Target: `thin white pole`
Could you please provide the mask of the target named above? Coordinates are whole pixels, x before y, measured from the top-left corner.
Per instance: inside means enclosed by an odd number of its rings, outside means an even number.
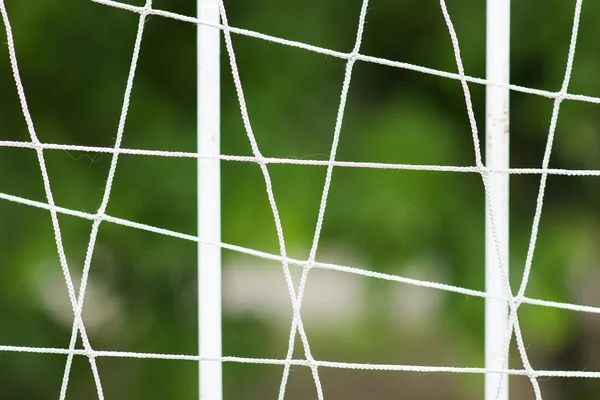
[[[486,80],[505,84],[509,84],[510,38],[510,0],[487,0],[486,67]],[[506,87],[486,86],[486,167],[504,169],[509,167],[509,91]],[[505,349],[508,326],[508,306],[506,302],[487,298],[485,305],[485,368],[500,369],[505,368]],[[488,179],[491,200],[500,252],[506,272],[508,275],[509,211],[509,174],[489,174]],[[496,246],[494,240],[489,212],[486,209],[486,293],[505,297],[505,284],[501,275]],[[485,377],[485,400],[508,400],[508,376],[487,373]],[[489,211],[489,203],[486,207]]]
[[[198,152],[207,155],[220,155],[220,30],[203,25],[197,26],[197,106]],[[221,337],[221,253],[219,247],[198,244],[198,312],[199,334],[199,355],[219,358],[222,354]],[[198,236],[210,242],[220,242],[221,231],[220,208],[220,163],[218,159],[198,158]],[[222,400],[222,363],[213,361],[200,361],[199,366],[199,400]],[[217,24],[219,23],[219,0],[197,0],[197,15],[199,19]]]

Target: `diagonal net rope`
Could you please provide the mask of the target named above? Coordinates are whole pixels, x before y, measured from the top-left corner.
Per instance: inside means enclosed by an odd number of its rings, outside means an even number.
[[[290,296],[293,309],[293,320],[298,327],[306,359],[309,363],[315,384],[318,398],[319,400],[323,400],[323,392],[318,372],[318,368],[311,353],[310,348],[300,315],[298,298],[296,295],[292,278],[287,260],[285,240],[281,220],[273,191],[271,178],[267,167],[262,158],[250,121],[247,107],[240,77],[230,31],[228,27],[228,20],[223,1],[219,1],[220,14],[224,28],[223,32],[236,92],[240,108],[242,119],[253,154],[258,160],[259,165],[264,178],[268,199],[274,219],[281,256],[284,275]]]
[[[96,387],[99,400],[103,400],[104,398],[102,386],[93,350],[91,346],[79,310],[78,301],[75,296],[75,290],[66,257],[56,208],[51,187],[42,147],[39,146],[39,140],[37,136],[29,109],[18,65],[12,30],[5,5],[4,0],[0,0],[0,11],[5,26],[11,67],[21,107],[31,141],[35,148],[42,177],[45,195],[48,203],[58,256],[60,264],[65,281],[69,298],[74,314],[74,321],[73,326],[76,326],[81,335],[83,345],[87,354]]]
[[[315,263],[317,249],[322,228],[327,201],[332,179],[333,165],[330,164],[327,168],[325,181],[320,203],[313,241],[306,266],[303,269],[299,285],[298,294],[295,300],[297,301],[299,310],[300,310],[307,281],[308,273]],[[351,57],[346,63],[345,72],[335,126],[332,147],[330,152],[329,161],[332,163],[335,159],[340,138],[345,108],[347,100],[352,73],[352,71],[357,57]],[[362,40],[368,5],[368,0],[363,0],[359,20],[355,43],[352,53],[355,56],[358,54]],[[286,360],[291,360],[294,352],[295,340],[298,328],[298,321],[294,318],[291,325]],[[282,377],[278,399],[283,400],[285,396],[285,392],[290,370],[290,366],[286,364]]]
[[[514,331],[520,356],[533,388],[536,400],[541,400],[542,396],[537,377],[537,372],[532,368],[527,355],[517,314],[517,310],[521,303],[529,278],[541,215],[546,184],[547,174],[542,172],[531,236],[524,271],[519,290],[515,297],[512,293],[505,265],[502,259],[497,232],[487,176],[488,172],[482,171],[482,177],[489,210],[494,242],[498,263],[505,288],[506,294],[509,299],[509,328],[506,337],[504,364],[507,364],[511,338]],[[559,95],[555,98],[547,143],[541,168],[548,168],[551,150],[557,123],[560,105],[567,91],[572,71],[582,4],[582,0],[577,0],[567,63],[564,79]],[[482,166],[481,157],[481,148],[468,87],[466,79],[461,79],[476,152],[476,166]],[[444,0],[440,0],[443,14],[451,37],[458,69],[460,76],[464,76],[464,70],[461,59],[457,36],[453,26]],[[499,396],[502,383],[501,378],[495,397]]]
[[[518,323],[517,310],[521,303],[529,280],[541,217],[548,173],[542,173],[539,187],[531,233],[522,280],[520,284],[518,293],[509,304],[509,322],[508,331],[506,336],[505,353],[503,364],[507,368],[510,348],[510,344],[513,332],[518,340],[522,335]],[[574,17],[565,72],[559,95],[554,101],[547,141],[542,163],[542,168],[548,168],[557,124],[560,106],[568,89],[574,61],[576,46],[581,15],[582,0],[577,0],[575,8]],[[496,398],[499,397],[500,389],[502,382],[506,375],[502,375],[498,387]],[[541,399],[541,394],[538,389],[535,393],[537,400]]]
[[[465,75],[457,35],[444,0],[440,0],[440,6],[452,44],[458,73],[437,70],[411,64],[359,54],[368,1],[362,3],[355,45],[349,54],[229,26],[224,4],[220,2],[221,24],[208,23],[199,19],[152,8],[151,0],[142,7],[106,0],[92,0],[99,3],[137,13],[140,18],[114,147],[98,147],[43,143],[37,138],[19,72],[13,36],[4,0],[0,0],[0,11],[6,32],[11,67],[30,141],[0,141],[0,147],[27,148],[36,151],[43,181],[46,203],[0,192],[0,199],[46,210],[50,213],[59,258],[74,316],[70,346],[66,349],[0,345],[0,351],[67,355],[60,400],[65,399],[73,355],[86,356],[90,364],[99,400],[104,398],[96,361],[97,357],[141,358],[170,360],[211,361],[280,365],[284,366],[278,399],[283,399],[291,366],[305,366],[311,368],[319,400],[324,398],[318,368],[339,368],[348,369],[481,374],[489,373],[526,376],[531,382],[537,400],[542,398],[537,377],[565,377],[600,378],[600,371],[548,371],[534,370],[529,363],[516,310],[522,303],[582,312],[600,314],[600,307],[582,305],[527,298],[525,292],[531,270],[540,221],[547,178],[549,174],[572,176],[600,176],[600,170],[577,170],[549,169],[549,162],[560,106],[563,100],[569,100],[600,104],[600,98],[567,93],[573,63],[582,4],[582,0],[577,0],[565,76],[560,91],[551,92],[514,85],[507,85]],[[286,359],[270,359],[235,357],[205,357],[201,355],[166,354],[99,351],[91,347],[81,315],[91,263],[99,227],[102,221],[223,248],[265,259],[281,262],[293,309],[293,317]],[[489,174],[539,174],[541,178],[524,272],[517,295],[512,294],[504,261],[501,256],[493,209],[489,208],[494,243],[505,290],[504,296],[494,296],[485,292],[446,284],[375,272],[355,267],[317,262],[316,255],[334,167],[477,173],[481,176],[487,201],[490,205]],[[300,313],[308,272],[313,268],[325,269],[471,296],[503,300],[509,304],[509,327],[506,338],[504,369],[345,363],[317,360],[312,357]],[[150,14],[196,24],[210,26],[223,31],[228,55],[243,122],[253,155],[249,157],[232,155],[208,156],[185,152],[120,148],[146,19]],[[199,237],[106,215],[119,154],[187,158],[217,158],[225,161],[257,163],[262,172],[279,242],[280,254],[272,254],[227,243],[207,241]],[[337,161],[336,154],[353,67],[356,61],[368,62],[457,80],[461,83],[475,151],[475,166],[414,165],[367,162]],[[232,33],[347,60],[331,151],[328,160],[266,158],[262,156],[251,126],[232,41]],[[486,169],[481,160],[481,149],[468,83],[502,87],[518,92],[532,94],[555,99],[547,141],[541,168]],[[284,235],[267,164],[290,164],[327,167],[326,175],[309,260],[297,260],[287,257]],[[44,157],[44,150],[59,150],[113,154],[101,204],[97,213],[92,214],[57,206],[54,201]],[[70,215],[93,221],[84,264],[82,280],[77,298],[66,258],[57,214]],[[509,369],[507,364],[509,347],[513,331],[524,369]],[[292,359],[296,333],[300,333],[305,359]],[[302,274],[297,294],[291,277],[290,266],[302,267]],[[75,349],[78,332],[82,339],[83,349]]]
[[[89,273],[100,225],[104,219],[106,210],[110,199],[111,191],[117,167],[119,152],[123,137],[130,101],[132,89],[140,53],[141,45],[147,14],[152,5],[152,0],[146,0],[144,11],[140,15],[131,64],[126,85],[125,93],[115,141],[113,154],[100,207],[93,221],[85,257],[83,270],[75,315],[81,319],[81,315],[84,303]],[[60,400],[64,400],[66,397],[70,374],[73,357],[71,352],[67,357],[60,395]],[[73,350],[77,341],[78,327],[74,322],[69,346],[69,350]]]
[[[487,173],[482,170],[481,177],[483,182],[485,195],[488,206],[488,212],[490,217],[494,246],[497,258],[497,262],[505,289],[505,295],[510,299],[509,304],[511,311],[511,320],[515,328],[515,333],[520,357],[534,390],[537,399],[541,399],[541,392],[535,374],[530,364],[523,341],[516,314],[512,313],[514,301],[506,268],[500,249],[497,227],[489,186]],[[463,89],[469,122],[470,124],[475,153],[475,160],[478,167],[483,167],[481,152],[481,147],[471,99],[470,92],[467,81],[463,78],[461,82]],[[460,52],[458,39],[444,0],[440,0],[440,4],[442,11],[449,33],[451,39],[456,62],[460,77],[464,77],[464,69]]]

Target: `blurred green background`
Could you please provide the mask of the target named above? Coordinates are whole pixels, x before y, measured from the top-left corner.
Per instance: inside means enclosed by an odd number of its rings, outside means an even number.
[[[484,200],[481,179],[475,174],[335,168],[317,260],[484,290]],[[85,1],[7,0],[22,78],[38,135],[42,142],[113,146],[138,20],[137,14]],[[319,360],[446,366],[483,367],[484,300],[316,268],[310,273],[302,314],[314,357]],[[100,228],[83,315],[93,348],[104,350],[197,354],[196,244],[104,222]],[[354,69],[338,154],[338,160],[473,166],[474,155],[460,82],[358,61]],[[329,156],[345,61],[234,34],[233,39],[254,131],[264,156],[324,160]],[[0,345],[68,347],[72,316],[56,252],[49,212],[1,200],[0,205]],[[154,16],[147,23],[122,146],[129,148],[196,151],[195,26]],[[600,246],[599,177],[550,177],[527,297],[600,306]],[[281,265],[224,250],[223,355],[285,358],[292,314]],[[188,234],[196,234],[196,164],[195,160],[121,155],[107,214]],[[361,53],[453,72],[456,68],[448,33],[437,0],[373,0],[369,8]],[[345,52],[352,50],[360,7],[360,0],[238,1],[226,1],[230,25]],[[512,3],[512,83],[557,92],[563,80],[575,0],[527,0]],[[600,319],[593,315],[522,305],[519,316],[530,360],[534,369],[600,370]],[[483,375],[357,371],[320,368],[326,399],[482,399]],[[251,163],[222,162],[223,241],[277,254],[279,250],[259,167]],[[194,399],[197,395],[197,362],[102,358],[97,361],[107,399]],[[322,166],[269,165],[290,256],[308,259],[326,169]],[[57,205],[93,213],[99,207],[110,160],[110,155],[49,150],[44,152]],[[600,169],[600,106],[567,100],[562,104],[550,167],[573,169]],[[1,352],[0,357],[0,399],[37,400],[58,398],[65,356]],[[553,100],[511,92],[511,167],[540,167],[548,130]],[[570,93],[600,96],[599,2],[584,2]],[[524,264],[539,183],[539,176],[511,176],[511,281],[516,291]],[[485,0],[449,1],[448,6],[458,34],[467,75],[485,77]],[[46,202],[34,150],[0,147],[0,192]],[[283,367],[227,363],[223,365],[225,399],[275,399]],[[4,32],[0,38],[0,140],[29,141],[12,78]],[[222,62],[222,154],[250,155],[224,48]],[[80,276],[92,222],[70,216],[59,216],[72,275]],[[544,399],[595,399],[600,397],[600,385],[595,379],[540,379]],[[87,359],[76,356],[69,386],[68,399],[97,398]],[[286,398],[316,399],[309,368],[293,367]],[[195,16],[194,0],[154,0],[154,7]],[[482,141],[485,119],[485,87],[470,85]],[[510,380],[511,399],[534,399],[531,384],[522,376]],[[511,350],[511,368],[522,368],[516,349]],[[298,341],[295,356],[303,357]]]

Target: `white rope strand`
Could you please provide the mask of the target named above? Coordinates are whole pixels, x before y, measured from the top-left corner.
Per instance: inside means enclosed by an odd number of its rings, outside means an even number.
[[[104,400],[103,390],[96,362],[81,316],[77,314],[77,300],[75,296],[75,291],[67,261],[55,204],[44,156],[43,150],[39,145],[39,140],[37,136],[27,102],[22,81],[19,70],[12,31],[7,11],[3,0],[0,0],[0,11],[5,26],[11,67],[21,107],[31,141],[36,146],[36,152],[43,182],[45,195],[48,203],[58,256],[60,264],[65,281],[70,302],[74,312],[74,323],[78,328],[81,334],[82,342],[87,353],[99,400]]]
[[[103,147],[47,143],[40,143],[36,145],[30,142],[16,141],[0,141],[0,147],[36,149],[36,146],[46,150],[57,150],[106,154],[118,154],[174,158],[205,159],[219,159],[223,161],[241,162],[289,165],[320,166],[333,167],[415,171],[483,173],[519,175],[542,175],[540,174],[571,176],[600,176],[600,170],[578,170],[547,168],[516,168],[504,169],[483,167],[416,164],[406,164],[371,162],[324,160],[319,160],[300,158],[285,158],[267,157],[259,158],[252,156],[226,155],[205,155],[192,152],[155,150]],[[89,158],[94,162],[94,157]]]
[[[332,179],[333,165],[329,163],[326,173],[325,181],[320,203],[313,241],[306,267],[303,269],[296,299],[298,306],[298,311],[300,312],[309,271],[314,265],[323,223],[326,206]],[[356,57],[352,57],[346,62],[345,73],[341,92],[332,145],[329,158],[330,163],[335,161],[340,138],[342,125],[351,79],[353,67],[355,63]],[[359,51],[362,40],[368,5],[368,0],[363,0],[359,20],[355,43],[352,54],[357,55]],[[293,319],[290,331],[286,360],[292,359],[295,344],[295,340],[298,328],[296,319]],[[286,365],[283,372],[278,400],[284,400],[286,388],[290,370],[290,366]]]
[[[506,88],[518,92],[550,98],[558,98],[559,93],[515,85],[508,85],[466,75],[462,78],[459,74],[425,67],[413,64],[364,55],[356,54],[356,60],[414,71],[435,76],[457,80],[465,80],[470,83]],[[232,33],[255,38],[316,53],[347,60],[353,57],[353,53],[345,53],[296,41],[284,39],[245,29],[228,26],[227,29]],[[216,24],[196,18],[158,9],[152,9],[149,14],[173,19],[189,23],[205,25],[216,29],[225,30],[224,24]],[[111,0],[92,0],[93,2],[141,14],[144,8]],[[600,97],[572,94],[565,94],[563,99],[600,104]]]
[[[523,296],[525,292],[528,281],[532,263],[542,211],[546,185],[548,174],[542,172],[536,205],[536,209],[532,226],[531,236],[526,261],[523,277],[519,289],[518,296]],[[564,95],[567,91],[571,76],[575,53],[582,5],[582,0],[577,0],[576,5],[567,63],[563,82],[561,88],[560,93]],[[559,111],[563,96],[560,96],[555,99],[550,124],[548,136],[542,164],[542,169],[548,168],[558,120]]]
[[[384,364],[354,363],[314,360],[319,367],[354,370],[386,371],[428,373],[484,374],[488,373],[505,374],[519,376],[528,376],[527,370],[512,369],[492,369],[469,367],[426,366],[410,365]],[[206,357],[194,355],[108,351],[93,350],[93,357],[100,357],[150,359],[192,361],[209,361],[269,365],[285,365],[310,367],[311,363],[303,359],[295,359],[289,360],[262,358],[234,357],[230,356],[218,357]],[[88,356],[88,351],[79,349],[46,348],[36,347],[12,346],[0,346],[0,351],[42,354],[54,354]],[[595,378],[600,378],[600,371],[545,370],[540,370],[535,372],[537,377]]]
[[[103,220],[110,198],[111,191],[118,161],[119,151],[123,137],[133,84],[140,52],[145,23],[147,18],[147,13],[142,12],[139,19],[138,26],[130,68],[120,117],[110,166],[101,204],[93,222],[86,252],[78,298],[77,307],[74,311],[75,315],[81,318],[92,259],[98,233],[100,225]],[[70,374],[73,355],[69,354],[66,362],[59,400],[64,400],[66,397]],[[74,349],[77,339],[78,329],[75,317],[73,325],[69,348]],[[151,10],[152,0],[147,0],[144,8],[146,11]]]
[[[348,266],[328,263],[315,262],[312,267],[348,273],[368,277],[450,292],[470,296],[510,301],[510,298],[493,296],[485,292],[446,284],[410,278]],[[206,241],[196,236],[131,221],[111,216],[105,214],[103,221],[115,224],[158,234],[201,243],[268,260],[283,262],[282,256],[227,243]],[[582,305],[529,298],[523,297],[521,302],[533,305],[590,313],[600,313],[600,307]],[[20,204],[42,209],[49,210],[49,206],[45,203],[6,194],[0,192],[0,199],[8,200]],[[94,221],[95,215],[88,213],[57,206],[55,212]],[[286,258],[287,264],[305,268],[308,262],[291,258]]]
[[[481,175],[484,187],[484,191],[488,206],[488,212],[490,217],[491,227],[496,254],[498,261],[498,265],[505,289],[506,296],[510,298],[509,304],[520,356],[524,367],[528,372],[528,376],[532,385],[537,400],[541,400],[541,390],[533,369],[530,364],[522,338],[518,320],[516,314],[516,310],[513,310],[514,299],[512,293],[505,264],[500,250],[500,246],[491,198],[487,175],[483,171]],[[481,168],[483,165],[481,157],[481,147],[479,139],[477,126],[474,115],[470,93],[467,82],[464,78],[464,69],[460,52],[458,38],[449,14],[444,0],[440,0],[440,4],[442,11],[450,36],[454,52],[456,63],[461,79],[468,116],[472,132],[472,137],[474,146],[476,165]]]
[[[511,339],[514,330],[516,337],[518,341],[521,335],[517,317],[517,310],[525,293],[529,279],[542,211],[548,173],[542,173],[536,203],[536,208],[533,221],[529,245],[523,275],[515,301],[510,303],[511,308],[510,313],[506,344],[504,349],[505,353],[504,361],[503,365],[507,366]],[[575,10],[569,49],[563,82],[559,93],[566,94],[570,80],[575,53],[582,5],[582,0],[577,0]],[[559,111],[563,96],[555,98],[550,124],[548,136],[542,164],[542,169],[548,169],[558,118]],[[501,386],[502,379],[498,382]]]
[[[281,256],[283,261],[282,266],[292,305],[293,311],[293,317],[298,327],[302,342],[306,359],[311,363],[311,370],[315,383],[318,399],[323,400],[323,393],[317,367],[312,356],[300,314],[296,295],[293,282],[287,261],[285,240],[278,208],[274,197],[271,179],[267,166],[262,160],[262,154],[261,154],[252,129],[240,77],[230,31],[228,27],[228,21],[223,1],[219,1],[221,18],[224,28],[223,32],[227,51],[244,126],[254,155],[259,159],[258,163],[264,178],[267,195],[274,219]]]

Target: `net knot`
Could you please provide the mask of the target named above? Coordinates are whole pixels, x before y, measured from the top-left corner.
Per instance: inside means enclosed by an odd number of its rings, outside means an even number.
[[[511,308],[515,309],[516,310],[522,303],[524,299],[523,296],[519,295],[518,295],[511,298],[509,303],[510,303]]]
[[[99,211],[93,216],[93,220],[97,222],[101,222],[106,216],[105,212]]]

